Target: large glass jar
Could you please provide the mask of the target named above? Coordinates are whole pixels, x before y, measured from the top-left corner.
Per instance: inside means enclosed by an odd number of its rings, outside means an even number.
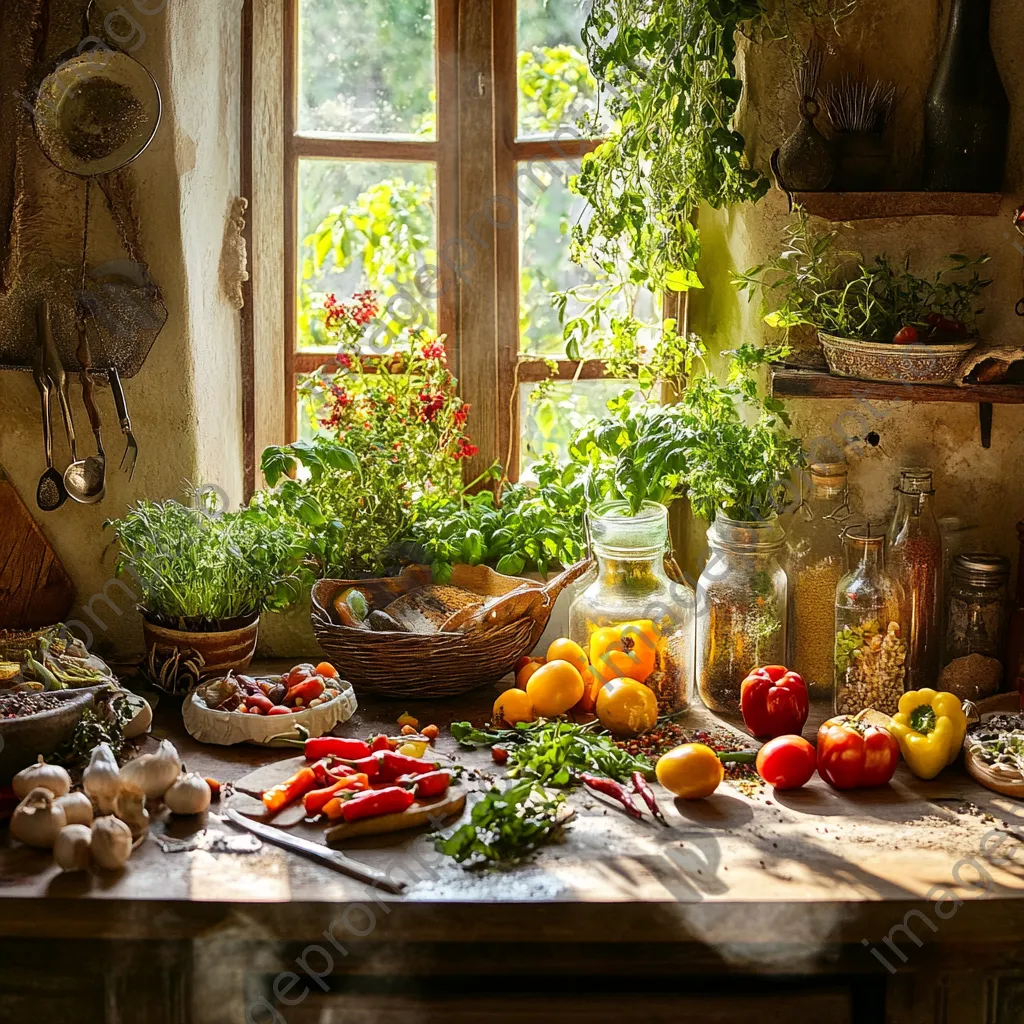
[[[787,666],[801,675],[807,684],[810,704],[809,724],[814,728],[834,713],[833,676],[834,601],[837,587],[846,570],[842,542],[842,524],[848,514],[848,470],[845,462],[811,465],[810,470],[810,492],[805,495],[787,530],[785,570],[788,582],[788,637]]]
[[[932,471],[924,468],[902,469],[900,484],[896,489],[897,505],[888,536],[887,556],[889,569],[903,589],[904,605],[902,619],[907,647],[907,689],[917,689],[934,686],[937,680],[942,639],[942,618],[941,609],[943,560],[941,534],[933,506]]]
[[[837,714],[854,715],[868,707],[890,715],[895,714],[905,687],[907,648],[901,624],[902,590],[898,582],[885,568],[885,536],[873,531],[869,525],[846,529],[844,540],[849,571],[839,583],[835,597],[835,632],[834,653],[835,675],[835,710]]]
[[[570,610],[570,637],[586,651],[598,676],[606,680],[626,675],[648,685],[655,692],[662,715],[687,709],[693,684],[694,598],[691,586],[670,580],[664,569],[664,560],[669,548],[668,516],[666,507],[649,501],[633,516],[626,502],[611,502],[588,514],[590,541],[597,564],[596,579],[575,600]]]
[[[1002,661],[1007,605],[1007,588],[1010,572],[1010,561],[1000,555],[978,554],[958,554],[953,560],[949,593],[945,650],[945,666],[939,678],[939,687],[965,699],[977,701],[993,695],[999,691],[1003,676]]]
[[[697,677],[700,696],[706,706],[715,712],[738,714],[740,687],[745,675],[758,666],[785,663],[786,649],[787,578],[779,560],[786,535],[774,518],[759,523],[731,520],[720,514],[707,533],[711,548],[709,559],[697,585]]]

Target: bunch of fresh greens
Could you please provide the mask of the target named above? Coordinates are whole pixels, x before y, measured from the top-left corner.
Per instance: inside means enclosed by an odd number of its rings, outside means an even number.
[[[735,284],[752,295],[760,291],[771,308],[764,317],[769,326],[784,329],[806,324],[826,333],[856,339],[890,342],[904,328],[913,327],[920,333],[929,332],[935,341],[960,340],[977,334],[977,319],[984,310],[977,304],[981,294],[992,282],[981,277],[980,268],[990,260],[988,255],[972,258],[958,253],[948,257],[948,266],[927,279],[913,275],[909,258],[899,265],[883,253],[867,264],[859,254],[841,251],[836,231],[817,233],[810,228],[806,214],[801,210],[787,229],[781,254],[737,277]]]
[[[538,480],[537,486],[505,483],[498,498],[488,490],[454,499],[440,495],[423,497],[414,507],[407,537],[410,556],[416,561],[432,565],[434,576],[440,583],[450,578],[453,563],[494,565],[496,571],[515,576],[530,568],[545,574],[552,566],[570,566],[582,557],[584,549],[582,487],[572,481],[564,482],[564,474],[550,458],[534,467]]]
[[[585,771],[627,783],[637,770],[650,777],[654,766],[644,757],[631,755],[617,745],[608,734],[596,730],[593,725],[582,725],[570,722],[541,720],[535,723],[521,723],[511,730],[476,729],[466,722],[451,724],[451,735],[461,746],[470,747],[502,745],[508,752],[508,775],[513,778],[531,779],[543,784],[561,788],[577,784],[577,776]]]
[[[113,530],[119,545],[116,567],[117,575],[130,575],[140,589],[139,603],[155,621],[170,628],[204,630],[220,628],[224,623],[270,611],[282,611],[298,598],[301,590],[304,546],[288,526],[277,521],[263,508],[254,505],[235,512],[215,512],[198,497],[190,506],[171,500],[157,503],[142,501],[130,507],[124,517],[104,524]]]
[[[609,405],[611,416],[577,433],[569,450],[589,501],[626,500],[635,514],[646,500],[667,504],[686,493],[697,516],[710,520],[720,511],[737,520],[763,520],[781,511],[788,498],[787,484],[794,469],[803,463],[800,441],[788,434],[789,419],[780,400],[762,394],[757,375],[764,365],[781,357],[785,349],[742,347],[733,353],[729,375],[723,384],[707,367],[692,376],[675,403],[666,406],[648,405],[633,409],[627,393]]]
[[[82,769],[88,764],[94,748],[101,743],[107,743],[119,761],[126,742],[124,730],[138,712],[138,703],[123,691],[109,690],[97,693],[93,706],[85,710],[67,740],[48,758],[49,762],[71,769]]]
[[[461,863],[473,858],[479,863],[494,862],[515,863],[530,854],[541,844],[553,838],[561,826],[571,815],[567,814],[564,793],[550,793],[534,780],[528,779],[503,789],[495,786],[473,806],[469,823],[461,826],[447,839],[439,837],[435,842],[439,851]]]

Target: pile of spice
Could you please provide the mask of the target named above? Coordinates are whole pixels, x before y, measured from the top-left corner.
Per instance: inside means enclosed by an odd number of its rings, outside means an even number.
[[[59,699],[51,694],[43,694],[32,692],[13,692],[11,693],[0,693],[0,719],[13,719],[24,717],[59,708],[62,703]]]
[[[938,690],[952,693],[963,700],[978,701],[997,694],[1002,681],[1003,667],[999,659],[975,653],[955,658],[939,673]]]
[[[901,636],[900,625],[892,620],[883,631],[882,620],[870,618],[857,627],[847,625],[835,635],[836,711],[842,715],[854,715],[868,707],[890,715],[897,713],[900,698],[904,691],[905,665],[908,647]]]
[[[834,609],[837,587],[844,573],[841,558],[832,556],[800,569],[790,582],[793,594],[791,631],[793,654],[790,660],[793,670],[799,673],[807,684],[811,700],[831,703],[833,692],[833,661]]]
[[[907,668],[908,684],[911,689],[931,684],[937,672],[941,632],[942,551],[940,538],[923,535],[903,539],[894,555],[894,572],[904,588],[903,622],[906,628]]]

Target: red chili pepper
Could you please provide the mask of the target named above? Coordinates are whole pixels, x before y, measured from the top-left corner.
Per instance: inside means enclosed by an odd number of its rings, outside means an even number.
[[[826,721],[819,729],[817,740],[817,767],[819,775],[834,788],[842,790],[886,785],[893,776],[900,756],[899,745],[895,737],[885,728],[868,724],[857,717],[841,716]]]
[[[588,773],[584,773],[579,776],[584,785],[593,790],[615,799],[631,817],[642,820],[642,815],[632,802],[630,795],[621,784],[611,779],[595,776]]]
[[[276,813],[297,800],[317,785],[317,779],[312,767],[303,767],[293,776],[284,782],[262,793],[262,800],[268,811],[272,814]]]
[[[348,759],[359,759],[369,757],[372,752],[369,744],[359,739],[329,736],[307,739],[304,750],[306,758],[313,760],[328,756],[332,756]]]
[[[378,758],[380,762],[380,769],[377,779],[382,782],[392,782],[405,775],[421,775],[438,770],[438,763],[404,755],[397,752],[388,750],[375,753],[374,757]]]
[[[343,819],[347,822],[394,813],[399,813],[409,808],[415,801],[416,797],[412,791],[398,787],[389,788],[362,793],[343,803],[341,810]]]
[[[656,819],[664,825],[668,825],[659,807],[654,793],[644,776],[642,772],[637,771],[632,774],[632,790],[639,795]]]
[[[370,745],[371,751],[384,751],[392,749],[391,742],[386,735],[379,735],[372,738]]]
[[[333,782],[325,788],[308,792],[303,799],[303,805],[307,816],[314,817],[322,813],[327,804],[342,790],[356,790],[368,788],[368,780],[364,774],[353,774]]]
[[[740,695],[740,708],[744,722],[753,736],[773,738],[780,735],[799,734],[807,719],[809,710],[807,688],[801,676],[778,666],[755,669],[742,681]]]
[[[324,786],[336,780],[336,776],[332,776],[329,763],[326,759],[323,759],[309,766],[311,771],[313,771],[318,786]]]
[[[451,774],[444,770],[440,770],[418,775],[405,775],[395,780],[401,785],[413,788],[417,799],[428,799],[443,795],[451,785]]]
[[[299,702],[306,705],[311,701],[321,696],[325,688],[323,680],[318,677],[313,677],[304,680],[288,690],[284,702],[289,705],[294,706]]]

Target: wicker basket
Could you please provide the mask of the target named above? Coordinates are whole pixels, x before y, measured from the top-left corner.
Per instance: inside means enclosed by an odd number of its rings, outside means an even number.
[[[526,614],[508,623],[456,632],[416,633],[371,631],[337,624],[331,612],[336,595],[353,585],[372,596],[376,607],[431,582],[429,567],[414,566],[392,579],[351,581],[321,580],[312,589],[312,625],[318,644],[356,689],[397,697],[429,699],[456,696],[477,687],[496,682],[512,670],[519,658],[531,651],[542,634],[558,594],[585,571],[589,564],[582,561],[545,584],[499,574],[485,567],[455,566],[451,584],[490,598],[527,590],[537,594]]]

